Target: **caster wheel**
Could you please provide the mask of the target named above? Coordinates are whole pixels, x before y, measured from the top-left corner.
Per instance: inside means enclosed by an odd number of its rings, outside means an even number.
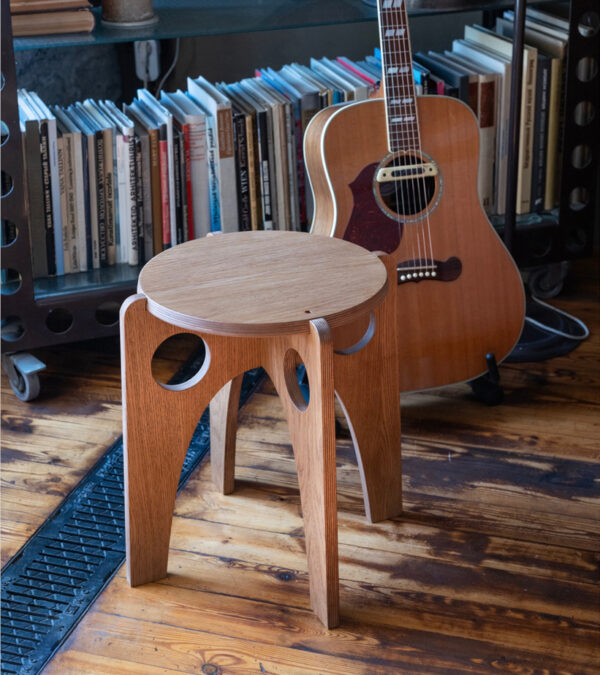
[[[527,287],[532,295],[541,299],[549,299],[557,296],[562,290],[569,268],[568,262],[562,262],[533,269],[529,274],[527,281]]]
[[[12,390],[19,399],[26,402],[31,401],[38,397],[40,392],[40,379],[38,374],[40,370],[44,369],[46,365],[30,354],[22,353],[20,354],[4,354],[2,357],[2,365],[9,378]]]

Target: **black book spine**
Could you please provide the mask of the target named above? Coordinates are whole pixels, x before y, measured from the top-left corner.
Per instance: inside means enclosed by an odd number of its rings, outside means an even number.
[[[91,206],[89,186],[89,165],[88,144],[87,137],[82,132],[81,136],[83,180],[84,194],[85,224],[86,253],[87,270],[93,270],[93,248],[91,219]]]
[[[136,173],[136,197],[137,213],[138,235],[138,263],[141,264],[145,262],[144,253],[144,217],[143,213],[144,205],[143,179],[142,166],[142,149],[139,137],[135,136],[129,140],[135,144],[135,155],[136,161],[135,165]]]
[[[98,233],[98,246],[100,266],[104,267],[108,266],[107,229],[107,219],[106,215],[107,203],[106,197],[105,174],[104,136],[102,131],[95,132],[96,158],[96,173],[97,195]]]
[[[263,223],[263,229],[268,230],[273,230],[273,213],[271,197],[270,172],[268,144],[268,126],[267,113],[260,110],[257,114],[257,123],[259,154],[259,163],[261,182],[261,196]]]
[[[48,275],[56,275],[56,259],[54,239],[54,228],[52,206],[52,200],[50,180],[50,164],[48,134],[48,124],[45,120],[40,123],[40,149],[42,176],[42,189],[44,221],[46,237],[46,250]]]
[[[248,158],[245,115],[239,111],[233,116],[234,136],[234,143],[236,163],[236,182],[238,199],[239,227],[240,231],[247,231],[252,229],[251,221]]]
[[[543,211],[545,193],[546,157],[548,126],[548,110],[550,87],[550,80],[551,58],[540,56],[537,63],[538,68],[536,85],[535,102],[534,135],[533,140],[532,163],[531,211]]]
[[[173,165],[174,171],[175,201],[176,233],[177,241],[171,244],[178,244],[183,242],[183,226],[182,192],[181,169],[181,150],[179,140],[179,129],[174,130],[174,141],[173,145],[174,159]]]

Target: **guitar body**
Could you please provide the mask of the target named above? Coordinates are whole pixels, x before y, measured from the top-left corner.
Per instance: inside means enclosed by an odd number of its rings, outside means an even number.
[[[521,334],[526,300],[517,266],[489,222],[477,195],[479,139],[477,123],[470,109],[458,100],[440,96],[417,97],[418,118],[421,135],[420,152],[410,152],[402,163],[427,162],[438,171],[428,182],[422,201],[401,210],[401,214],[390,208],[381,191],[387,185],[374,179],[391,158],[386,129],[385,99],[379,98],[325,109],[314,117],[305,133],[305,160],[316,204],[312,232],[348,239],[371,250],[390,253],[398,268],[398,284],[389,291],[396,294],[401,322],[399,333],[401,391],[419,390],[471,379],[487,372],[486,353],[493,352],[498,363],[509,354]]]

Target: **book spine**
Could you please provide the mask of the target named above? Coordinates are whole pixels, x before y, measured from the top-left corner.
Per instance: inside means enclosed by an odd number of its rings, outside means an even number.
[[[168,164],[168,148],[166,139],[159,140],[159,148],[161,191],[160,189],[161,199],[162,229],[162,250],[171,247],[170,210]]]
[[[209,182],[207,148],[207,125],[206,118],[201,118],[189,124],[191,178],[192,192],[193,238],[199,238],[211,231],[211,205],[209,197]]]
[[[233,134],[233,124],[231,106],[217,110],[218,152],[219,187],[221,228],[223,232],[239,231],[238,216],[237,193],[231,189],[235,185],[236,177],[235,156]]]
[[[136,182],[136,151],[134,138],[125,136],[128,140],[129,196],[128,204],[129,208],[129,236],[128,263],[133,266],[137,266],[139,261],[138,250],[138,212]]]
[[[25,123],[24,146],[25,164],[26,172],[28,217],[32,262],[32,273],[34,278],[48,277],[48,269],[46,245],[45,217],[41,160],[41,147],[39,127],[37,122],[29,121]]]
[[[251,226],[252,230],[257,230],[262,219],[261,207],[259,198],[260,192],[260,173],[257,164],[258,151],[257,148],[257,136],[255,132],[252,116],[248,115],[246,119],[246,128],[247,148],[249,179],[249,188],[251,221]]]
[[[134,144],[135,152],[135,184],[137,219],[137,241],[138,265],[144,262],[145,241],[144,220],[144,202],[143,185],[142,162],[142,149],[140,139],[135,136],[130,136],[130,142]]]
[[[59,201],[61,209],[62,237],[63,255],[64,273],[66,274],[71,272],[69,252],[69,228],[67,220],[67,209],[66,186],[65,165],[64,156],[65,148],[64,137],[57,138],[57,161],[59,185]]]
[[[560,93],[561,89],[562,65],[562,60],[558,59],[554,59],[552,65],[548,117],[548,129],[546,162],[544,209],[549,210],[553,208],[556,202],[556,168],[561,99]]]
[[[297,150],[297,146],[295,130],[295,123],[292,109],[290,103],[284,106],[285,115],[287,156],[289,189],[289,203],[291,223],[291,229],[297,232],[301,230],[300,220],[299,201]]]
[[[525,58],[525,68],[522,87],[521,131],[519,149],[519,174],[517,190],[517,199],[516,214],[522,214],[530,213],[531,208],[532,155],[533,147],[533,132],[535,97],[536,65],[536,58],[532,57],[530,53],[526,51]]]
[[[145,263],[153,257],[153,223],[152,200],[151,178],[150,157],[150,143],[149,134],[139,137],[140,143],[141,165],[141,173],[142,179],[141,183],[142,197],[143,239],[144,243],[143,252],[143,259]],[[142,256],[142,249],[140,246],[139,255]]]
[[[125,263],[128,259],[129,218],[128,197],[129,191],[128,178],[129,174],[128,161],[129,154],[127,137],[123,134],[118,134],[117,139],[116,153],[117,161],[117,192],[118,214],[118,228],[116,233],[117,247],[117,263]]]
[[[98,247],[100,266],[104,267],[108,266],[108,255],[106,229],[107,223],[106,213],[107,209],[105,178],[105,154],[104,133],[100,131],[95,134],[96,152],[96,172],[97,194],[98,242]]]
[[[248,159],[245,116],[241,113],[236,113],[233,118],[234,126],[235,154],[237,170],[236,181],[238,201],[239,221],[239,231],[247,231],[252,229],[251,221],[248,166]]]
[[[217,165],[217,154],[215,118],[211,116],[207,118],[207,146],[208,168],[209,199],[210,209],[210,227],[211,231],[221,231],[221,225],[219,189],[219,179]]]
[[[544,207],[545,183],[545,158],[547,143],[550,75],[551,62],[549,58],[538,57],[538,65],[536,89],[534,133],[532,156],[532,179],[531,210],[538,212],[542,211]]]
[[[186,239],[190,240],[194,239],[194,214],[192,190],[191,167],[191,153],[190,124],[185,123],[182,128],[184,136],[184,164],[185,186],[185,203],[187,216],[186,221],[187,234]]]
[[[57,268],[56,262],[53,213],[50,171],[50,163],[48,139],[48,124],[45,120],[40,123],[40,149],[42,178],[44,223],[45,227],[46,258],[48,275],[56,275]]]
[[[68,229],[65,238],[68,242],[68,246],[65,254],[65,262],[69,257],[69,264],[72,272],[80,271],[79,260],[78,213],[76,175],[77,170],[76,165],[76,155],[77,151],[75,139],[73,134],[69,133],[64,135],[65,150],[64,155],[65,169],[67,212]]]
[[[56,274],[61,275],[65,274],[63,251],[63,232],[61,206],[59,179],[58,157],[57,148],[57,127],[55,118],[52,118],[47,121],[48,145],[50,168],[50,186],[52,197],[52,207],[53,229],[55,248]]]
[[[257,117],[258,145],[259,151],[259,166],[261,185],[262,225],[263,230],[273,230],[273,216],[271,196],[271,188],[269,158],[268,143],[267,116],[265,112],[258,112]]]
[[[106,221],[106,233],[107,265],[113,265],[117,262],[116,207],[117,209],[115,190],[113,135],[112,131],[108,130],[104,132],[104,141],[105,161],[104,165],[105,171],[104,177],[105,181]]]
[[[152,215],[152,229],[153,255],[158,254],[163,248],[163,214],[162,191],[162,181],[160,151],[160,144],[157,130],[152,128],[149,132],[150,161],[151,183]]]
[[[174,159],[173,163],[174,175],[175,219],[176,217],[176,239],[173,243],[181,244],[184,240],[184,220],[182,196],[181,158],[181,149],[178,130],[174,129],[174,138],[173,147]]]

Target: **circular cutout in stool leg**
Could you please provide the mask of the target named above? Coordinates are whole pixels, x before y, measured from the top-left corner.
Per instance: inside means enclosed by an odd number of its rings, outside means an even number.
[[[210,362],[210,352],[204,340],[198,336],[190,333],[182,333],[171,336],[161,343],[154,353],[151,364],[152,374],[156,382],[165,389],[180,391],[193,387],[202,379],[208,370]]]
[[[294,349],[289,349],[286,353],[284,359],[284,376],[289,397],[296,408],[300,411],[305,411],[308,406],[308,398],[303,392],[302,388],[304,388],[308,391],[309,386],[308,377],[305,366],[298,352]],[[301,388],[299,381],[299,370],[303,383]]]

